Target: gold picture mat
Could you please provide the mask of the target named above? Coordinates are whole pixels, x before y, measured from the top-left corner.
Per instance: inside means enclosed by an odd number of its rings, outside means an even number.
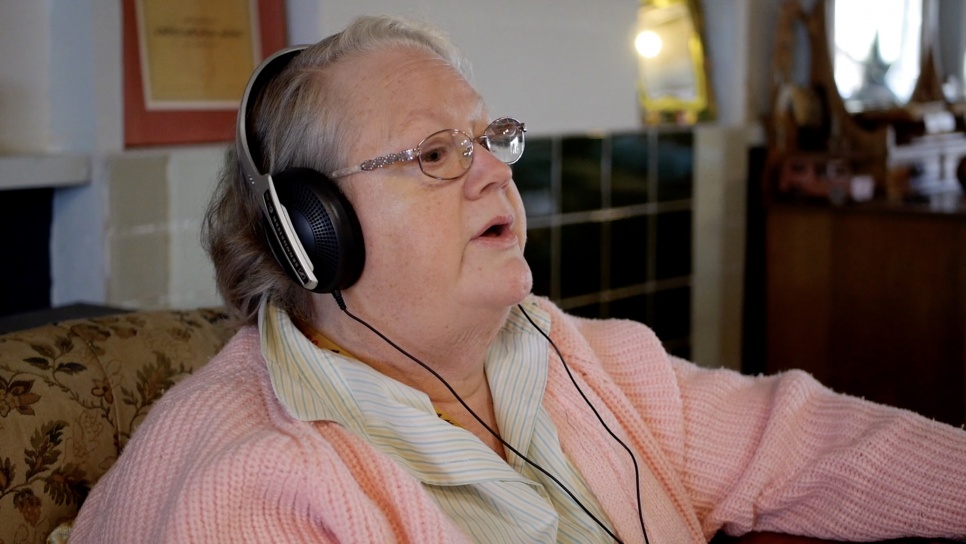
[[[146,109],[231,109],[237,105],[248,76],[255,68],[259,51],[257,0],[136,0],[140,60]]]
[[[230,141],[234,136],[235,114],[248,77],[261,59],[286,45],[285,11],[284,0],[122,0],[125,119],[125,147]]]

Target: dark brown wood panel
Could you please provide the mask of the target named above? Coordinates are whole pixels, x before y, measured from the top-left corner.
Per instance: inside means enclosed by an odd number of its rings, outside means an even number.
[[[767,302],[767,372],[800,367],[837,391],[904,408],[956,425],[966,421],[966,338],[966,218],[954,214],[896,213],[814,207],[777,206],[767,211]]]
[[[804,212],[771,214],[766,215],[766,232],[780,234],[766,236],[766,336],[767,340],[766,358],[768,371],[806,367],[820,380],[827,377],[828,330],[826,325],[830,311],[830,246],[831,218],[825,214]]]

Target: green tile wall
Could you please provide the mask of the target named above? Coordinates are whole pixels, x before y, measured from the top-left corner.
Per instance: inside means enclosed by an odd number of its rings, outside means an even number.
[[[584,135],[569,135],[528,138],[525,155],[513,167],[515,179],[527,209],[529,229],[526,256],[534,274],[534,292],[551,298],[570,313],[587,317],[635,319],[652,327],[673,354],[690,357],[691,317],[690,313],[692,258],[693,134],[690,129],[654,128],[636,132]]]

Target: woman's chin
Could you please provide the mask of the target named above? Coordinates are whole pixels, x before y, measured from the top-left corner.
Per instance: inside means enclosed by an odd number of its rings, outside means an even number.
[[[516,269],[511,273],[506,273],[495,280],[491,285],[489,296],[496,305],[507,307],[516,305],[523,301],[531,292],[533,283],[531,270],[524,260],[523,266]]]
[[[531,270],[522,253],[512,256],[505,255],[502,259],[491,259],[484,263],[473,263],[469,266],[465,266],[460,280],[458,297],[460,304],[472,307],[487,308],[496,310],[509,308],[521,302],[530,294],[533,283]]]
[[[516,284],[516,295],[514,304],[518,304],[524,300],[532,291],[533,283],[532,273],[528,265],[524,274],[521,274]]]

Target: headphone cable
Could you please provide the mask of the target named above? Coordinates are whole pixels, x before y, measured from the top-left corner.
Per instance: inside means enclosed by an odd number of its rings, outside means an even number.
[[[429,372],[441,382],[467,411],[491,434],[505,447],[534,468],[548,477],[559,487],[598,525],[619,544],[623,544],[622,540],[613,532],[584,505],[579,500],[573,492],[569,489],[557,478],[541,466],[528,458],[503,439],[499,434],[482,420],[466,403],[455,390],[441,375],[417,358],[409,353],[365,321],[351,313],[348,309],[339,290],[333,290],[332,293],[342,311],[348,316],[364,326],[382,339],[399,352],[416,363]],[[645,532],[645,541],[648,539]],[[640,506],[640,498],[637,502]]]
[[[523,307],[518,303],[518,307],[531,324],[550,344],[560,359],[562,364],[574,386],[604,428],[615,441],[623,447],[630,457],[634,466],[636,492],[639,521],[644,538],[646,544],[650,544],[646,531],[642,507],[640,473],[636,457],[631,450],[628,445],[619,438],[604,421],[600,414],[587,397],[578,384],[560,350],[553,340],[536,324]]]

